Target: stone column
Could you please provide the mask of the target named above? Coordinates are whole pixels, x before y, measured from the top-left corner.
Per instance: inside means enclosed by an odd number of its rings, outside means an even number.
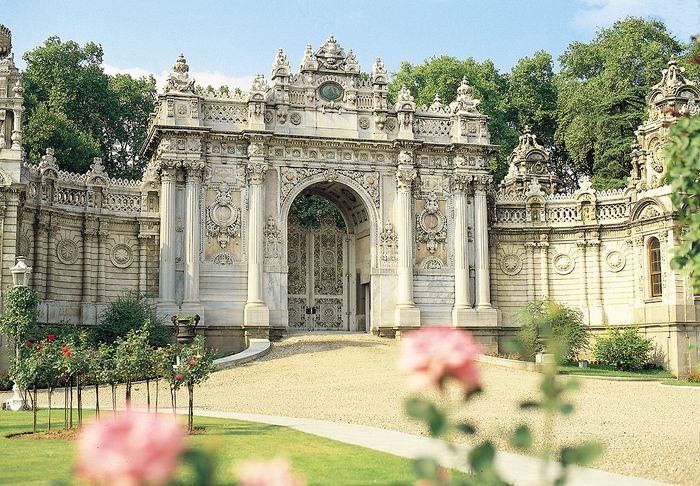
[[[164,166],[161,171],[160,213],[161,217],[160,232],[160,262],[159,285],[159,296],[160,304],[167,307],[176,307],[175,296],[175,285],[176,271],[175,267],[176,249],[176,237],[175,233],[176,227],[176,168]]]
[[[106,262],[105,260],[106,238],[110,235],[106,229],[106,223],[100,219],[98,222],[97,245],[98,250],[97,263],[97,297],[96,301],[99,303],[105,303],[106,272]]]
[[[590,319],[588,311],[589,303],[588,296],[587,273],[586,248],[587,242],[584,240],[579,240],[576,242],[579,252],[579,263],[580,267],[579,274],[580,284],[579,282],[580,302],[581,310],[587,323],[590,323]]]
[[[186,197],[185,216],[186,220],[185,227],[185,267],[184,286],[183,313],[196,314],[202,312],[200,301],[200,285],[199,271],[201,236],[201,218],[200,197],[203,163],[199,161],[188,161],[186,165]]]
[[[472,177],[455,168],[455,174],[453,181],[454,233],[453,231],[455,280],[455,302],[452,314],[453,327],[468,325],[468,314],[472,312],[469,289],[468,231],[467,204],[467,193]]]
[[[474,206],[475,204],[475,231],[477,282],[477,310],[482,309],[491,309],[490,296],[489,256],[488,251],[488,222],[486,190],[491,176],[481,176],[475,185]]]
[[[90,303],[95,301],[95,295],[92,277],[94,269],[92,266],[93,250],[93,244],[97,230],[94,226],[95,222],[91,219],[85,219],[82,235],[83,240],[82,285],[82,294],[81,301],[84,303]]]
[[[532,242],[528,242],[524,244],[526,250],[527,266],[528,270],[527,275],[527,291],[526,289],[527,300],[530,301],[534,300],[536,296],[535,279],[535,266],[534,249],[537,244]]]
[[[420,326],[420,311],[413,301],[413,249],[414,243],[412,209],[413,199],[411,190],[413,180],[418,176],[412,164],[413,155],[408,152],[402,152],[399,156],[399,163],[396,174],[397,186],[397,202],[396,206],[397,216],[397,273],[398,277],[397,302],[395,310],[395,328],[408,328]]]
[[[540,276],[541,298],[549,299],[549,276],[548,272],[549,268],[548,261],[548,251],[549,243],[541,240],[547,237],[543,236],[538,244],[540,251]]]
[[[140,293],[147,293],[147,251],[149,235],[139,232],[138,237],[138,268],[139,272],[138,289]]]
[[[591,249],[587,251],[587,273],[590,268],[590,278],[591,282],[588,288],[591,294],[592,306],[589,312],[590,320],[590,324],[605,324],[605,319],[602,302],[601,262],[600,247],[600,240],[592,240],[587,242],[587,246]]]
[[[244,323],[248,337],[269,337],[269,310],[264,301],[263,287],[264,241],[263,237],[264,223],[264,178],[268,167],[263,154],[264,147],[259,143],[251,143],[248,148],[249,161],[247,167],[248,189],[248,217],[247,248],[248,270],[248,293],[244,311]]]

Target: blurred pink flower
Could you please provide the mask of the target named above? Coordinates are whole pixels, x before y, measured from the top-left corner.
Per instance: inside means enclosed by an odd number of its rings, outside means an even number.
[[[108,485],[128,486],[147,485],[162,485],[169,481],[173,475],[178,464],[178,459],[186,447],[186,431],[174,417],[159,415],[128,412],[117,416],[114,421],[106,420],[91,423],[81,432],[78,443],[78,458],[76,469],[78,475],[89,482]]]
[[[442,388],[443,383],[446,378],[450,377],[460,382],[466,394],[479,388],[479,373],[475,361],[480,351],[478,346],[471,334],[464,331],[443,327],[425,327],[410,334],[401,341],[401,354],[398,366],[411,374],[409,384],[415,389],[430,387]]]
[[[282,460],[277,459],[272,461],[262,462],[253,462],[244,464],[240,470],[240,481],[239,486],[305,486],[305,482],[293,473],[288,463]]]

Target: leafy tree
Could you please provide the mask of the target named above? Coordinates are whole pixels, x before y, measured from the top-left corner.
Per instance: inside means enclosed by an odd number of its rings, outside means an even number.
[[[139,177],[145,164],[138,152],[146,134],[148,115],[152,109],[155,98],[155,81],[153,77],[134,79],[128,75],[108,76],[102,68],[103,50],[100,45],[90,42],[82,46],[73,41],[62,42],[56,35],[47,39],[43,45],[25,53],[23,57],[27,64],[23,79],[25,87],[26,135],[23,141],[30,159],[37,161],[49,145],[55,149],[59,165],[66,170],[83,172],[88,169],[93,157],[101,156],[110,175],[120,177]]]
[[[561,69],[558,79],[558,107],[555,140],[567,152],[578,171],[593,175],[593,184],[602,189],[625,186],[630,168],[630,146],[634,137],[634,131],[646,115],[645,98],[651,88],[660,78],[660,73],[671,56],[683,54],[687,48],[670,34],[664,24],[658,21],[631,17],[616,23],[610,28],[600,30],[590,43],[572,42],[560,58]]]
[[[318,227],[322,218],[327,214],[332,215],[337,225],[340,229],[345,227],[345,223],[339,211],[335,205],[323,197],[314,195],[297,197],[293,202],[291,207],[290,212],[299,218],[301,225],[307,227]]]
[[[418,105],[431,104],[437,94],[446,105],[456,99],[457,89],[464,75],[475,89],[474,96],[481,101],[480,110],[490,117],[489,124],[491,142],[501,146],[497,156],[490,161],[491,169],[499,180],[507,171],[507,157],[517,143],[517,133],[513,124],[509,121],[506,96],[508,82],[506,76],[499,73],[490,59],[480,63],[471,58],[462,60],[449,56],[432,57],[419,66],[406,61],[401,64],[398,72],[393,74],[389,89],[390,100],[394,100],[402,85],[406,85],[410,90]]]
[[[168,344],[171,334],[171,329],[162,325],[156,311],[155,305],[151,303],[145,294],[133,291],[129,291],[120,296],[114,301],[110,303],[100,317],[99,323],[93,330],[93,337],[96,342],[113,342],[120,337],[126,336],[129,331],[139,329],[148,321],[149,325],[149,344],[153,346],[164,346]]]
[[[177,367],[176,372],[176,379],[186,384],[188,391],[188,429],[191,433],[193,429],[193,416],[194,404],[193,400],[194,392],[194,386],[207,380],[210,374],[214,371],[213,356],[204,346],[204,337],[200,335],[196,335],[192,344],[182,347],[180,354],[180,363]]]
[[[152,348],[148,345],[149,337],[148,327],[147,325],[137,329],[132,329],[127,332],[126,336],[119,338],[115,344],[114,361],[116,372],[120,379],[124,381],[125,385],[125,399],[127,408],[129,408],[131,400],[132,383],[144,377],[144,373],[149,367],[149,355],[153,352]]]

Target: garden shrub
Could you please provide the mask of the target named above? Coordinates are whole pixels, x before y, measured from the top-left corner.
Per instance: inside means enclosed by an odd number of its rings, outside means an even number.
[[[613,367],[618,370],[629,371],[634,371],[643,369],[644,365],[650,361],[653,348],[653,345],[651,340],[642,336],[637,328],[627,328],[625,329],[608,329],[607,336],[597,340],[593,350],[593,355],[599,363]]]
[[[8,371],[0,371],[0,391],[7,391],[12,389],[13,385],[13,381],[11,377],[10,376]]]
[[[149,345],[154,346],[164,346],[169,343],[172,332],[170,328],[162,325],[157,315],[155,305],[149,302],[145,294],[131,291],[122,295],[108,305],[100,317],[100,321],[93,331],[93,339],[98,343],[102,342],[111,343],[122,337],[126,337],[129,331],[140,329],[148,321],[152,322],[149,331]]]
[[[522,353],[526,360],[533,360],[536,354],[545,350],[545,340],[554,343],[549,351],[555,353],[558,362],[567,361],[576,361],[578,354],[589,348],[590,331],[583,321],[583,316],[579,310],[547,299],[543,299],[530,302],[523,308],[518,317],[522,327],[517,335],[522,347]]]
[[[697,373],[690,373],[687,378],[687,381],[694,383],[700,383],[700,372],[695,372]]]

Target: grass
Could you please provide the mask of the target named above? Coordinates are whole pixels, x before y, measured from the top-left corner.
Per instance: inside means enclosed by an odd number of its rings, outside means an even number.
[[[700,387],[700,383],[696,382],[691,382],[687,380],[665,380],[667,381],[662,381],[662,384],[666,385],[679,386],[687,386]]]
[[[412,461],[403,458],[272,425],[215,418],[195,417],[195,426],[207,428],[205,434],[193,435],[189,439],[193,445],[215,452],[218,458],[219,478],[224,481],[233,482],[235,464],[245,460],[268,459],[283,457],[290,461],[294,470],[306,479],[309,486],[334,485],[362,486],[367,485],[411,485],[415,483]],[[32,431],[32,412],[0,411],[0,449],[1,453],[0,484],[25,485],[46,485],[51,480],[72,481],[71,469],[74,459],[74,449],[71,440],[61,439],[28,440],[20,438],[7,439],[7,435]],[[54,410],[52,414],[52,427],[62,428],[63,410]],[[46,430],[47,410],[38,410],[38,431]],[[92,412],[84,412],[89,418]]]
[[[579,368],[577,364],[566,364],[558,366],[561,374],[594,376],[617,377],[657,378],[659,379],[668,378],[676,378],[673,374],[667,371],[658,369],[634,371],[623,371],[617,370],[610,366],[597,364],[589,364],[587,368]]]

